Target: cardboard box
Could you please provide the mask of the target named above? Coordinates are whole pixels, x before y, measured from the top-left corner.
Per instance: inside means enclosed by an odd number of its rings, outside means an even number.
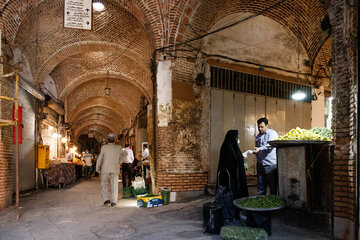
[[[163,204],[162,196],[158,195],[160,196],[147,197],[143,196],[138,196],[137,199],[137,206],[139,207],[150,208],[160,206],[164,205]]]

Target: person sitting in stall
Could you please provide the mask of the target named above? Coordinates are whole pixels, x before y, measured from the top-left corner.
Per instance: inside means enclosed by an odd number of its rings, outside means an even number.
[[[73,162],[73,153],[71,152],[69,148],[65,148],[67,149],[64,151],[66,151],[65,158],[68,162]]]
[[[141,161],[140,161],[135,157],[132,165],[133,173],[134,177],[137,177],[142,176],[142,166]]]

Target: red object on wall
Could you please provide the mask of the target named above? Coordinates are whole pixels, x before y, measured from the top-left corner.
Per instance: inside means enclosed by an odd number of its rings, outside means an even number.
[[[18,117],[19,123],[18,127],[19,135],[19,141],[18,141],[20,145],[22,142],[22,108],[20,105],[18,108]],[[16,131],[15,133],[16,128],[17,127],[13,126],[13,142],[15,145],[16,141]],[[15,106],[13,106],[13,121],[15,121]]]

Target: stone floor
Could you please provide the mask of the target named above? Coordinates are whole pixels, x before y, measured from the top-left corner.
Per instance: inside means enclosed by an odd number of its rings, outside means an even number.
[[[171,203],[170,205],[146,209],[136,207],[136,199],[126,200],[121,199],[116,207],[103,206],[100,194],[100,183],[98,179],[88,180],[60,189],[50,189],[29,195],[20,199],[21,212],[20,221],[15,221],[15,207],[12,206],[0,212],[0,240],[7,240],[44,239],[49,240],[72,239],[76,240],[81,239],[91,240],[96,239],[124,239],[128,240],[147,239],[220,239],[218,235],[203,234],[202,229],[202,204],[212,200],[213,197],[205,196],[182,203]],[[301,229],[285,225],[276,217],[273,221],[273,233],[269,240],[282,239],[303,240],[307,239],[315,240],[330,239],[318,233],[314,233]]]

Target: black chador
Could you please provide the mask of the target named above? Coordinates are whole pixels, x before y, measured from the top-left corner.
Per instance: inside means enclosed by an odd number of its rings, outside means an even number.
[[[249,196],[248,191],[245,171],[244,164],[244,160],[240,149],[238,145],[238,130],[229,130],[226,135],[223,143],[220,150],[220,155],[218,167],[218,172],[223,169],[229,170],[230,178],[230,187],[228,181],[229,183],[228,175],[225,171],[221,171],[220,176],[220,183],[216,183],[218,188],[218,185],[225,186],[229,186],[231,189],[235,199]]]

